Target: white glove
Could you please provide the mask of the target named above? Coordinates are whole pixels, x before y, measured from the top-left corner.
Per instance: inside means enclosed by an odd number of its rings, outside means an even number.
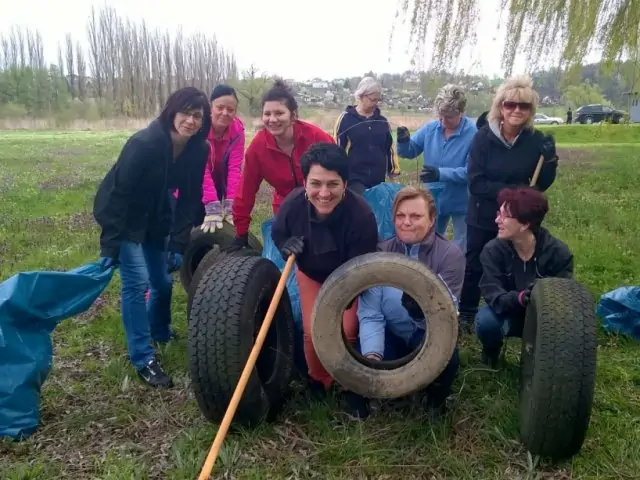
[[[208,233],[213,233],[217,230],[222,228],[223,224],[224,215],[224,211],[222,205],[219,201],[215,201],[205,205],[205,215],[203,223],[200,228],[203,232]]]

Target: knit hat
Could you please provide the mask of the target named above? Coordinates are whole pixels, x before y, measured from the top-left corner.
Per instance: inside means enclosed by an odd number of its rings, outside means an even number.
[[[211,102],[220,97],[225,96],[232,95],[237,101],[238,98],[234,88],[229,85],[224,84],[220,84],[215,87],[212,92],[210,98]]]

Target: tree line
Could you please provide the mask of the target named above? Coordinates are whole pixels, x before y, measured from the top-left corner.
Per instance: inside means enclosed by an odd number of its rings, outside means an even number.
[[[98,10],[93,7],[86,25],[87,37],[84,43],[68,34],[58,46],[57,64],[46,64],[43,40],[39,31],[14,25],[8,33],[0,34],[0,116],[33,117],[74,115],[80,118],[94,117],[103,118],[112,116],[147,117],[155,114],[174,90],[191,84],[207,92],[217,83],[238,78],[236,59],[218,43],[215,36],[202,34],[184,35],[180,30],[172,35],[167,31],[149,28],[144,20],[137,22],[121,17],[113,7],[105,6]]]

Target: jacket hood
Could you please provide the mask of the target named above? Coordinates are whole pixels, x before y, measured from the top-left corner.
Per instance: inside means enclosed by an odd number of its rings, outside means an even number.
[[[346,107],[345,112],[348,114],[353,115],[362,120],[365,120],[369,118],[374,118],[381,117],[381,112],[379,108],[380,107],[375,107],[371,117],[366,117],[358,113],[357,109],[356,111],[356,106],[352,105],[350,105]]]

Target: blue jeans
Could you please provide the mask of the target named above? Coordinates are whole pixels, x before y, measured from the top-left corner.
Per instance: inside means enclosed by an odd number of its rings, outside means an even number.
[[[467,226],[465,220],[465,214],[447,215],[441,215],[439,214],[437,218],[436,228],[436,232],[442,235],[445,234],[450,218],[453,224],[454,236],[454,242],[459,246],[464,254],[466,250],[466,236]]]
[[[476,333],[483,346],[483,349],[486,353],[495,355],[499,354],[503,344],[504,337],[516,337],[521,338],[523,329],[524,319],[519,320],[498,316],[489,306],[485,306],[479,309],[475,319],[476,327]]]
[[[459,353],[457,345],[449,362],[443,371],[425,390],[428,405],[436,407],[443,405],[447,398],[451,393],[453,384],[459,369]],[[417,329],[411,337],[408,344],[402,339],[396,335],[387,327],[385,330],[385,351],[384,360],[387,361],[397,360],[409,354],[419,346],[425,333],[424,328]],[[361,353],[359,340],[356,344],[357,351]]]
[[[167,238],[163,245],[141,244],[122,242],[119,258],[119,267],[122,285],[121,294],[121,303],[122,317],[130,359],[136,369],[142,369],[156,354],[151,341],[169,341],[171,334],[171,307],[173,278],[167,271]],[[145,291],[150,287],[149,302],[145,303]]]

